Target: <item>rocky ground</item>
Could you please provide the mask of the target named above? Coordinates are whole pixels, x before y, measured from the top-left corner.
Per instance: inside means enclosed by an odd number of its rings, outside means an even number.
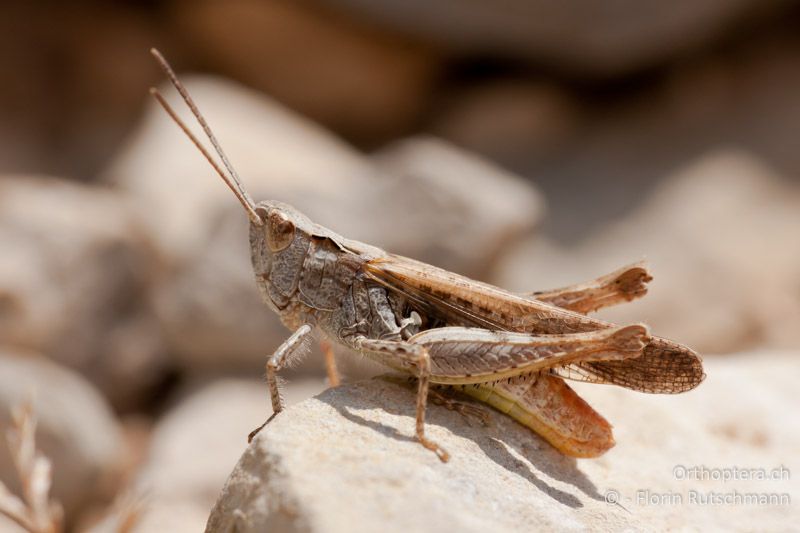
[[[585,398],[615,425],[616,447],[599,459],[576,460],[562,455],[533,433],[502,414],[492,412],[488,429],[442,407],[430,406],[428,433],[453,455],[445,465],[413,440],[414,394],[408,388],[377,378],[332,389],[296,405],[277,417],[244,452],[213,508],[206,531],[440,531],[453,528],[463,531],[569,530],[580,531],[737,529],[742,530],[790,530],[796,522],[800,483],[790,476],[800,467],[796,454],[800,441],[800,427],[779,415],[800,408],[792,378],[800,369],[798,353],[764,352],[710,359],[707,363],[708,380],[694,392],[679,396],[650,396],[603,386],[580,386]],[[778,470],[777,480],[703,479],[722,468]],[[706,498],[733,497],[737,493],[775,494],[779,503],[725,505]],[[708,468],[708,474],[698,474],[700,468]]]

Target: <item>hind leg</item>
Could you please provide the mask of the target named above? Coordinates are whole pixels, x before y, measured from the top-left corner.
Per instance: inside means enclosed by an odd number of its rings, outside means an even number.
[[[442,406],[447,409],[459,413],[471,426],[470,419],[475,418],[485,427],[489,425],[490,417],[487,411],[470,402],[464,402],[453,398],[448,394],[450,390],[433,388],[429,392],[430,399],[436,405]]]

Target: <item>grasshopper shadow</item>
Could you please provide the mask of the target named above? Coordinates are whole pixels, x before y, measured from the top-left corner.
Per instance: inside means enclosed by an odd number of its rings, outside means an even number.
[[[573,508],[580,508],[584,505],[576,495],[549,484],[543,477],[547,477],[572,486],[591,499],[605,501],[594,484],[580,471],[574,458],[564,456],[533,432],[491,408],[467,398],[458,396],[458,401],[480,406],[491,416],[488,428],[476,422],[470,424],[464,416],[429,402],[427,421],[428,425],[445,427],[453,434],[476,443],[487,457],[510,472],[522,477],[542,492],[561,504]],[[334,388],[315,397],[332,407],[346,420],[369,428],[386,437],[405,442],[416,442],[414,435],[390,425],[363,417],[355,411],[380,408],[395,415],[415,417],[414,384],[378,379],[347,385],[348,393],[340,395]],[[397,397],[402,389],[408,397],[403,401],[391,401],[370,384],[377,382],[384,393],[389,386],[399,389],[391,396]]]

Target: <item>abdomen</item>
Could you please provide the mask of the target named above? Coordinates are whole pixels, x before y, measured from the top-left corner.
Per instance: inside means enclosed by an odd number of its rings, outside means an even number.
[[[583,400],[561,379],[545,373],[540,373],[491,384],[469,385],[462,388],[463,392],[485,403],[506,414],[525,426],[530,428],[562,453],[576,457],[598,457],[615,445],[611,426],[605,419]]]

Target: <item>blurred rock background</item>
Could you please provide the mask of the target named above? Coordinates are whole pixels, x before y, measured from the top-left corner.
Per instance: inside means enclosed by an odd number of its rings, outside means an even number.
[[[73,530],[91,524],[114,495],[131,488],[156,495],[140,531],[202,529],[215,496],[244,448],[246,432],[270,413],[266,390],[259,380],[266,356],[288,333],[260,302],[250,272],[245,219],[234,199],[183,135],[150,100],[147,89],[164,81],[148,50],[158,46],[181,75],[255,198],[280,198],[347,236],[515,290],[534,290],[583,281],[635,260],[648,259],[655,277],[647,298],[601,314],[616,321],[646,321],[660,334],[687,343],[711,357],[757,349],[800,351],[800,6],[790,0],[561,2],[290,0],[63,2],[9,0],[0,7],[0,421],[13,405],[32,395],[40,412],[41,447],[54,458],[55,494],[63,500]],[[318,354],[288,374],[291,400],[303,399],[326,387]],[[377,370],[352,358],[341,358],[340,369],[351,379]],[[0,445],[0,476],[9,486],[9,459]]]

